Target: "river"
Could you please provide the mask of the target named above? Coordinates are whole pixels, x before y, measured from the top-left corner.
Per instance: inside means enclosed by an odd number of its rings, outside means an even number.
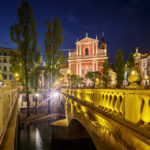
[[[42,122],[30,125],[23,128],[19,129],[18,138],[18,150],[84,150],[82,149],[89,150],[94,150],[95,148],[93,145],[92,141],[89,139],[76,140],[70,141],[58,140],[54,140],[50,138],[50,131],[51,133],[50,125],[51,121],[46,121]]]

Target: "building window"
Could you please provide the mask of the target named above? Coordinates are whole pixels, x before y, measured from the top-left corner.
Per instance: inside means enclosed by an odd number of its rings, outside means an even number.
[[[26,102],[26,95],[22,95],[22,102]]]
[[[4,59],[4,63],[7,63],[7,61],[8,60]]]
[[[73,68],[73,70],[73,75],[75,72]]]
[[[82,74],[84,74],[84,69],[82,69]]]
[[[1,64],[1,60],[0,58],[0,62]]]
[[[7,56],[7,53],[4,53],[4,56]]]
[[[8,79],[7,78],[7,75],[3,75],[4,80]]]
[[[85,55],[89,55],[89,51],[87,47],[85,50]]]
[[[4,70],[5,71],[7,71],[7,67],[5,65]]]
[[[9,80],[12,80],[12,75],[9,75]]]

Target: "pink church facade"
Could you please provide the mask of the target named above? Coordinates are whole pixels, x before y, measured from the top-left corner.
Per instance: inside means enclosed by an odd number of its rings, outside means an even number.
[[[83,79],[87,72],[92,72],[97,71],[102,72],[103,67],[103,63],[105,59],[108,59],[107,54],[107,46],[104,39],[104,33],[102,36],[102,40],[100,46],[99,45],[99,41],[96,35],[96,39],[91,38],[90,39],[86,33],[86,37],[79,41],[76,41],[76,48],[74,52],[69,52],[69,56],[68,60],[69,68],[71,74],[72,76],[72,74],[81,76]]]

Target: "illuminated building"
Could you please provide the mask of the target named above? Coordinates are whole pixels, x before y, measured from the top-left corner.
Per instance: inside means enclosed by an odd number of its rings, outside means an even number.
[[[117,83],[117,79],[116,72],[113,71],[113,69],[109,69],[108,72],[108,87],[113,88],[115,88]]]
[[[10,71],[11,67],[10,60],[10,54],[13,50],[14,52],[14,49],[6,48],[0,48],[0,68],[3,72],[3,79],[6,80],[14,80],[12,73]]]
[[[150,80],[149,82],[150,78],[150,55],[146,54],[148,53],[142,54],[138,52],[138,48],[137,46],[135,54],[133,55],[135,59],[135,61],[136,67],[138,71],[141,76],[141,85],[145,87],[145,86],[149,86],[150,84]]]
[[[67,77],[68,73],[68,66],[65,67],[60,70],[61,75],[62,73],[62,78],[61,76],[60,81],[61,87],[67,87],[68,81],[68,75]]]
[[[70,72],[72,74],[81,76],[83,79],[87,72],[92,72],[97,71],[102,72],[102,68],[104,60],[108,58],[107,55],[107,46],[104,39],[104,34],[102,34],[102,40],[99,48],[99,41],[97,37],[97,35],[95,39],[91,38],[89,38],[87,33],[86,32],[86,37],[84,38],[79,41],[77,40],[75,44],[76,44],[76,50],[73,52],[69,52],[69,56],[68,60]]]
[[[140,69],[140,65],[141,53],[138,52],[138,47],[136,47],[136,51],[133,55],[133,56],[135,59],[135,65],[139,73]]]
[[[141,79],[141,85],[144,86],[149,86],[150,84],[150,80],[149,82],[150,78],[150,55],[146,55],[148,56],[143,57],[140,59],[140,63],[141,77],[142,81]]]

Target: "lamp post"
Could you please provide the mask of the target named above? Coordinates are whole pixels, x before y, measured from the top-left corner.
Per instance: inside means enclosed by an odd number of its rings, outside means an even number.
[[[17,73],[15,73],[15,77],[17,86],[18,86],[19,74]]]

